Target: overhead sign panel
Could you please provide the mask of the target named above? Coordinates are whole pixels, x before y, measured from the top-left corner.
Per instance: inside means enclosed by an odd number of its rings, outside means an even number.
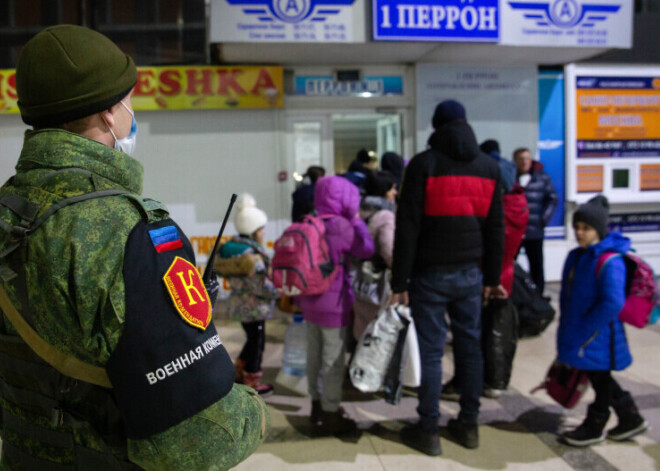
[[[442,2],[435,0],[372,0],[373,13],[373,40],[410,41],[458,41],[481,42],[497,42],[499,37],[498,0],[473,0],[469,2],[462,0],[446,0]]]
[[[632,48],[633,4],[632,0],[539,0],[533,1],[501,0],[501,12],[502,30],[500,43],[506,45],[564,47],[568,46],[581,47]]]
[[[354,14],[364,0],[212,0],[210,18],[210,42],[299,42],[304,43],[325,42],[351,42],[364,40],[364,33],[358,39],[354,33],[356,29],[364,31],[363,15]]]
[[[358,81],[337,81],[331,76],[296,76],[295,81],[294,95],[337,97],[355,96],[360,97],[372,97],[388,95],[401,95],[403,92],[403,77],[399,76],[367,76]]]

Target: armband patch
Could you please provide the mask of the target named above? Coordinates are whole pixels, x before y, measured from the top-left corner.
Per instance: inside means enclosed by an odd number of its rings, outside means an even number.
[[[157,252],[160,253],[179,248],[183,246],[176,227],[172,225],[148,231],[149,235],[154,246]]]
[[[177,311],[187,323],[202,330],[206,329],[212,319],[210,299],[197,269],[192,263],[178,256],[177,255],[163,277],[163,280],[170,295]]]

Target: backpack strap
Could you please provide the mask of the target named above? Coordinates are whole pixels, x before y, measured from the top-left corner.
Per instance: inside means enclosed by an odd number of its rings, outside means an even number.
[[[621,257],[622,254],[615,252],[607,252],[599,256],[596,266],[596,277],[598,278],[604,266],[611,260],[616,257]]]

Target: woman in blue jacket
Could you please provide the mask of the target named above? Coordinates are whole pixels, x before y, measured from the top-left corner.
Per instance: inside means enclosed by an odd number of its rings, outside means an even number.
[[[629,392],[623,390],[611,373],[625,369],[632,361],[623,324],[617,317],[625,302],[626,268],[624,260],[618,256],[608,261],[597,276],[596,267],[600,256],[608,252],[627,253],[630,249],[630,240],[617,232],[607,233],[608,203],[606,197],[598,195],[579,207],[573,217],[573,226],[579,247],[570,252],[564,266],[560,299],[561,316],[557,338],[558,360],[578,369],[586,371],[595,392],[595,400],[588,408],[587,416],[579,427],[562,435],[563,441],[574,446],[587,446],[604,440],[603,430],[610,416],[610,406],[614,409],[618,419],[618,425],[607,432],[607,437],[613,440],[624,440],[641,433],[648,427],[647,423],[640,414]]]

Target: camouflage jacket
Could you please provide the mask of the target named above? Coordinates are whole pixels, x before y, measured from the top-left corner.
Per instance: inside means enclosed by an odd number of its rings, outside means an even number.
[[[24,274],[32,311],[41,314],[34,317],[32,326],[42,338],[62,352],[93,365],[105,367],[122,335],[126,315],[124,278],[122,272],[125,245],[132,230],[144,217],[139,207],[124,195],[91,199],[65,207],[53,214],[30,238],[25,251]],[[38,131],[27,131],[15,174],[0,190],[0,195],[16,194],[38,203],[45,208],[62,199],[99,190],[120,189],[139,196],[142,189],[143,166],[129,156],[97,142],[63,130],[46,129]],[[227,469],[246,457],[260,442],[240,440],[246,420],[241,414],[247,393],[234,387],[230,394],[218,402],[162,432],[142,440],[127,440],[123,448],[130,461],[147,470],[168,470]],[[18,469],[4,458],[5,444],[60,464],[70,464],[71,457],[65,449],[16,438],[5,420],[3,431],[3,456],[0,469]],[[4,413],[57,430],[68,425],[49,422],[20,407],[0,393],[0,403]],[[74,428],[75,444],[106,453],[108,448],[99,434],[83,423]],[[143,209],[148,208],[149,222],[166,219],[169,213],[156,201],[143,200]],[[16,337],[16,331],[5,316],[0,316],[0,334]],[[5,284],[6,291],[17,309],[21,310],[19,299],[11,284]],[[12,242],[4,231],[0,231],[0,253]],[[0,221],[11,219],[6,209],[0,208]],[[260,401],[249,401],[252,408],[264,407]]]

